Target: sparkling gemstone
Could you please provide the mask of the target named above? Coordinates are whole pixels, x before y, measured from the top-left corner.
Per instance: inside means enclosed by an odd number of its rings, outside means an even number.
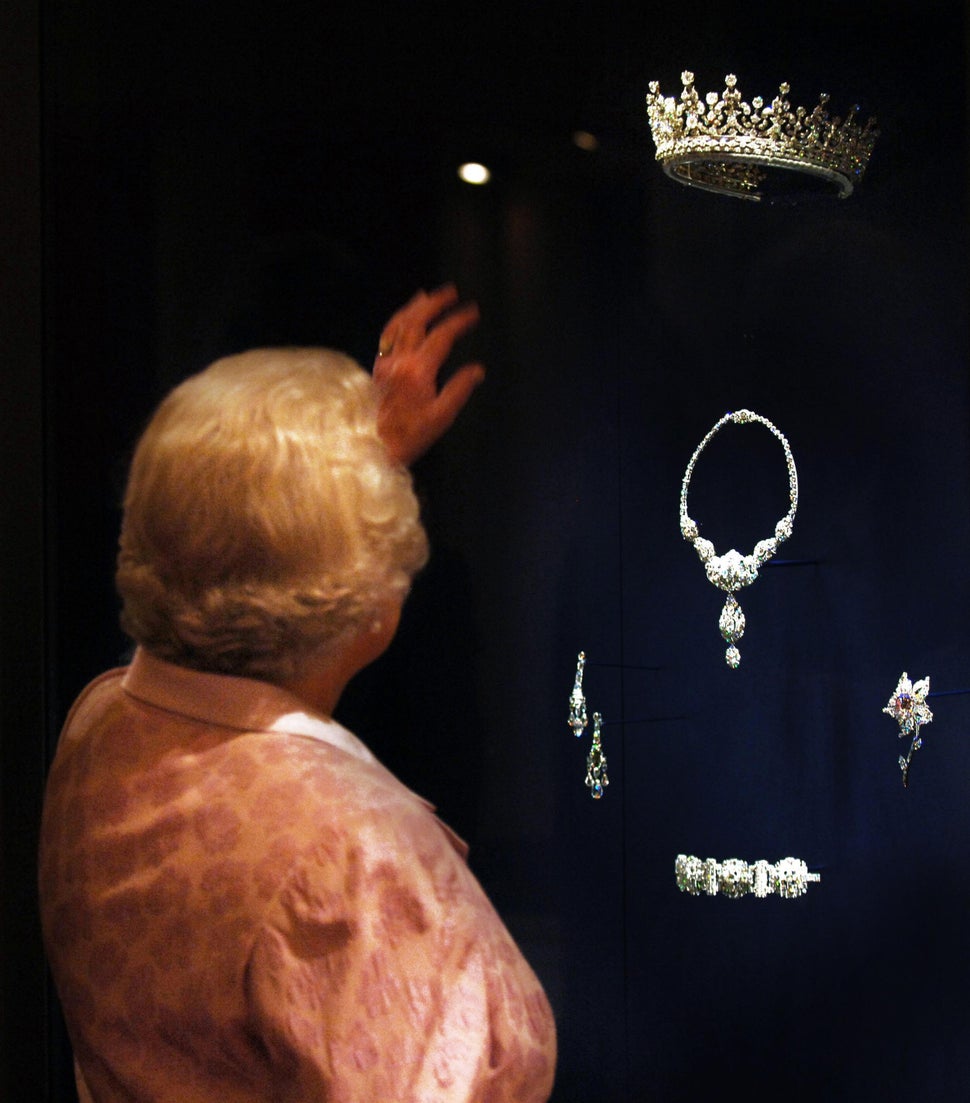
[[[681,521],[681,530],[682,534],[686,540],[691,541],[695,540],[698,535],[698,529],[696,524],[689,516],[684,516]]]
[[[701,861],[697,857],[680,855],[677,861],[676,869],[679,888],[693,895],[698,895],[701,891],[700,886],[702,867]]]
[[[768,538],[757,543],[754,549],[754,557],[761,566],[776,553],[777,547],[777,541],[773,538]]]
[[[792,524],[790,519],[786,516],[777,523],[775,529],[775,537],[780,542],[790,537],[792,532]]]
[[[693,545],[700,559],[703,563],[708,563],[714,555],[715,550],[712,542],[703,538],[698,537],[693,541]]]
[[[754,863],[752,870],[752,882],[754,895],[759,898],[764,898],[770,893],[770,875],[771,869],[770,865],[767,861],[762,859]]]
[[[719,629],[723,639],[728,643],[732,643],[743,636],[746,622],[742,609],[733,596],[729,596],[726,600],[719,619]]]
[[[719,886],[721,894],[729,898],[737,898],[743,896],[751,889],[751,873],[747,864],[739,859],[727,859],[721,865]]]
[[[706,562],[706,571],[708,579],[716,586],[729,592],[750,584],[757,578],[758,566],[754,556],[743,556],[734,548],[722,556],[714,556]]]
[[[803,895],[806,891],[806,883],[807,867],[803,861],[791,858],[786,858],[778,862],[776,868],[776,891],[779,897],[790,899]]]
[[[725,653],[725,660],[728,666],[733,669],[737,669],[741,662],[739,648],[732,646],[728,647]]]

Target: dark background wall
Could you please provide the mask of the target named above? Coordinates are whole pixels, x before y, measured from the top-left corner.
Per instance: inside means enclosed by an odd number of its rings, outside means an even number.
[[[31,866],[42,769],[70,701],[88,679],[124,658],[111,577],[125,459],[149,411],[172,384],[220,354],[259,343],[332,343],[369,363],[383,319],[417,288],[452,279],[482,306],[484,322],[466,350],[486,359],[490,377],[452,434],[415,469],[435,555],[413,592],[395,648],[347,692],[340,716],[472,843],[472,864],[546,985],[558,1019],[562,1054],[555,1103],[698,1100],[735,1084],[753,1099],[964,1100],[970,1080],[968,814],[968,439],[966,195],[967,27],[962,3],[741,10],[702,1],[687,8],[428,4],[331,6],[290,3],[76,5],[51,0],[6,39],[19,49],[20,157],[12,191],[18,276],[4,294],[13,325],[9,484],[5,489],[4,856],[9,881],[5,1005],[10,1100],[70,1099],[68,1053],[45,989],[33,914]],[[650,78],[674,95],[686,66],[706,92],[734,70],[747,99],[789,80],[796,104],[830,91],[836,113],[859,101],[884,132],[857,195],[774,205],[741,203],[677,187],[656,167],[642,103]],[[749,618],[739,671],[726,669],[716,625],[721,599],[677,529],[679,481],[695,445],[724,412],[744,405],[770,418],[790,439],[802,494],[792,541],[740,600]],[[788,508],[781,448],[758,426],[723,431],[697,464],[690,509],[719,549],[750,550]],[[801,901],[693,899],[676,892],[672,862],[679,851],[720,858],[803,857],[823,878]],[[590,706],[601,710],[612,785],[600,803],[583,786],[584,752],[564,723],[576,652],[584,648]],[[932,677],[934,719],[903,790],[895,725],[880,713],[903,670]],[[466,156],[487,161],[495,176],[486,190],[460,184],[453,169]],[[585,153],[570,141],[578,127],[598,135],[599,149]]]

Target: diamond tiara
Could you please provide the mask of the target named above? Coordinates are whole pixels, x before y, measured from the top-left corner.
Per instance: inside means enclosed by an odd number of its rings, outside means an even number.
[[[781,83],[778,95],[767,105],[760,96],[746,102],[737,87],[737,76],[727,74],[723,93],[709,92],[702,101],[694,86],[694,73],[685,70],[681,75],[683,87],[679,100],[661,95],[658,82],[651,81],[646,99],[648,119],[657,151],[656,156],[667,175],[681,183],[727,195],[756,200],[762,199],[761,185],[766,181],[769,169],[783,169],[812,175],[836,185],[840,198],[846,198],[863,177],[878,134],[873,117],[860,126],[858,104],[842,119],[830,116],[825,107],[830,97],[823,93],[813,111],[801,106],[793,108],[788,100],[789,84]]]

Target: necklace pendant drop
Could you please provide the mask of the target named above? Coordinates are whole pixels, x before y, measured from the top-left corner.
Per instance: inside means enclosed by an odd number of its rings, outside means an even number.
[[[725,601],[719,620],[719,629],[723,639],[729,644],[725,654],[725,660],[728,666],[736,670],[740,664],[740,653],[735,643],[743,636],[746,622],[744,614],[733,594],[728,594]]]

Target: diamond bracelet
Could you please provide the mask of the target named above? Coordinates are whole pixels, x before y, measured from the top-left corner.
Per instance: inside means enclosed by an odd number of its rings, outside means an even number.
[[[738,898],[748,894],[761,898],[774,894],[787,900],[806,894],[808,882],[820,882],[820,874],[809,872],[805,861],[789,857],[772,864],[762,860],[749,864],[739,859],[730,859],[720,862],[712,858],[702,860],[696,857],[679,854],[675,862],[675,872],[678,889],[693,895],[705,894],[711,896],[720,894],[729,898]]]

